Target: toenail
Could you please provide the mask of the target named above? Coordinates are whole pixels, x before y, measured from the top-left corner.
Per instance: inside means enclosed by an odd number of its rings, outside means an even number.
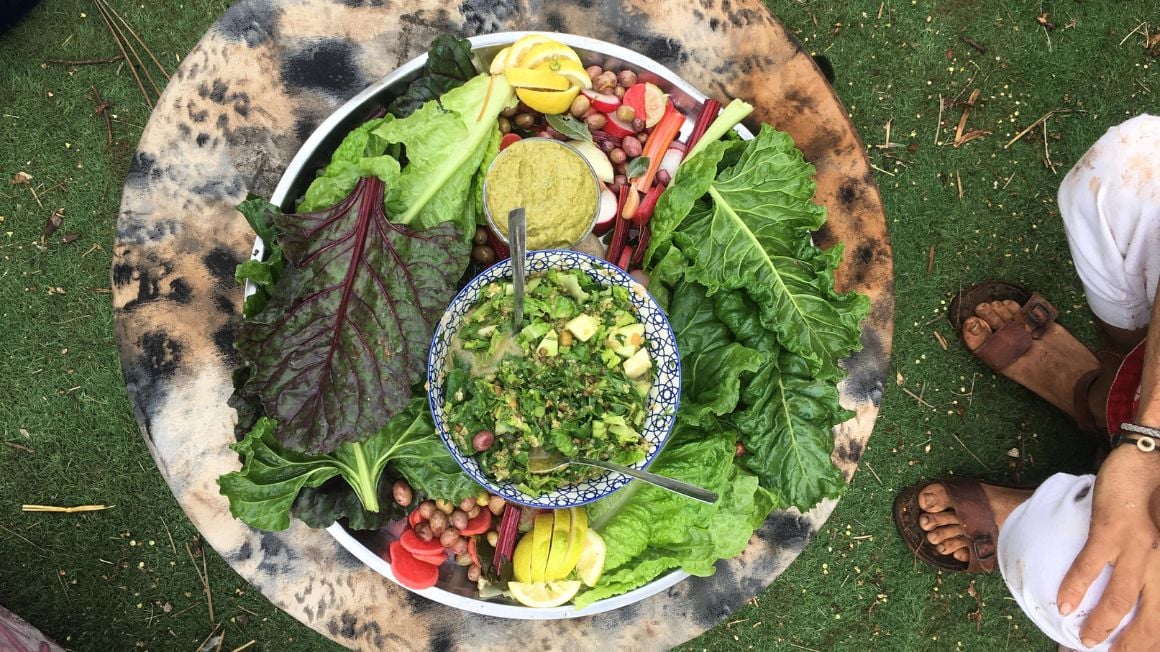
[[[978,334],[980,329],[977,322],[972,321],[968,323],[967,327],[969,332],[973,334]]]
[[[920,525],[924,526],[928,526],[930,522],[930,517],[926,516],[922,516],[921,518],[920,516]]]

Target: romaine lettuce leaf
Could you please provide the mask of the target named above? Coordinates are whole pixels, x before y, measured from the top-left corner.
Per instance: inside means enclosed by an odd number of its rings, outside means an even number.
[[[404,93],[393,101],[388,107],[388,112],[398,117],[407,117],[425,103],[438,98],[449,90],[459,85],[478,74],[472,62],[472,51],[470,41],[447,35],[439,35],[433,40],[428,52],[428,59],[420,73],[408,86]]]
[[[408,117],[382,124],[372,133],[386,142],[402,144],[407,163],[398,182],[387,196],[387,211],[398,218],[399,223],[424,228],[451,221],[459,226],[467,243],[472,238],[477,220],[473,181],[487,153],[492,150],[499,133],[497,120],[500,112],[516,103],[514,92],[505,77],[482,74],[444,94],[439,100],[426,103]]]
[[[578,607],[642,586],[667,571],[679,568],[698,576],[712,575],[717,559],[733,557],[744,550],[754,530],[754,524],[762,522],[773,506],[769,494],[760,490],[758,478],[732,464],[736,433],[725,427],[693,428],[679,414],[677,430],[669,444],[650,470],[716,490],[721,496],[715,506],[699,503],[644,483],[634,482],[627,488],[589,506],[590,525],[599,531],[606,544],[605,571],[596,586],[577,596],[575,602]]]
[[[397,151],[388,153],[387,143],[373,134],[374,129],[394,118],[389,115],[385,117],[370,120],[349,133],[343,140],[333,154],[330,162],[318,177],[311,183],[296,210],[300,212],[316,211],[336,204],[345,198],[354,188],[361,177],[375,176],[388,183],[393,183],[398,171]]]

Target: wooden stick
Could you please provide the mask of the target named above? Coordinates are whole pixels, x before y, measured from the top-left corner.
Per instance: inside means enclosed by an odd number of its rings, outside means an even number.
[[[169,73],[154,55],[149,47],[132,28],[116,11],[112,6],[105,2],[106,7],[124,26],[129,32],[139,43],[166,79],[170,79]]]
[[[1026,128],[1020,132],[1004,145],[1003,149],[1007,149],[1014,143],[1020,139],[1056,113],[1066,113],[1070,111],[1064,109],[1054,109],[1049,111],[1039,118]]]
[[[910,390],[902,386],[901,390],[908,395],[916,400],[920,404],[932,409],[937,409],[932,405],[927,402]]]
[[[79,60],[53,59],[46,59],[43,63],[57,65],[94,65],[111,63],[123,60],[123,55],[116,55],[111,57]]]
[[[961,177],[959,171],[956,171],[956,177],[958,192],[958,196],[961,201],[964,197],[963,184],[962,186]]]
[[[101,14],[121,54],[122,59],[126,62],[129,62],[128,56],[120,40],[117,36],[110,21],[100,9],[99,3],[98,10]],[[154,106],[139,77],[133,65],[130,62],[129,69],[147,105],[151,110]]]
[[[975,104],[980,94],[980,90],[976,88],[970,94],[962,113],[955,132],[954,147],[958,147],[965,142],[964,137],[964,132],[970,113],[971,109]]]
[[[1056,169],[1050,158],[1047,134],[1047,119],[1042,123],[1045,160],[1046,164],[1054,174],[1058,174]]]
[[[199,569],[188,543],[185,543],[185,548],[196,573],[201,581],[203,589],[207,599],[208,612],[211,626],[215,624],[214,612],[208,578],[208,574],[205,570],[205,555],[203,551],[202,556],[202,568]]]
[[[94,0],[110,28],[116,31],[117,37],[126,45],[136,61],[136,65],[144,75],[149,82],[153,89],[155,94],[160,95],[160,90],[149,72],[147,67],[136,49],[113,19],[111,9],[104,0]],[[133,65],[132,60],[129,64]]]
[[[29,447],[23,445],[16,442],[10,441],[5,441],[4,444],[18,450],[20,450],[30,454],[34,454],[35,450]]]
[[[972,39],[964,35],[960,35],[960,40],[974,49],[981,54],[986,54],[988,50],[987,47]]]
[[[24,504],[21,511],[28,512],[72,513],[99,511],[113,508],[116,505],[83,505],[67,507],[32,504]]]
[[[931,244],[928,253],[928,258],[927,273],[931,274],[933,271],[935,259],[935,245]]]
[[[939,109],[936,127],[936,132],[934,138],[934,144],[939,146],[939,136],[941,132],[941,125],[944,107],[943,97],[940,92],[939,97]]]
[[[256,640],[253,639],[238,647],[230,651],[232,652],[241,652],[245,650],[255,644]]]

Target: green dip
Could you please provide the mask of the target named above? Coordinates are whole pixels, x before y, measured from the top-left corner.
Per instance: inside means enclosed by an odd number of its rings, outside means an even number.
[[[528,249],[569,248],[589,232],[596,215],[598,188],[595,176],[584,157],[565,144],[549,139],[535,138],[521,140],[509,146],[495,158],[486,175],[484,192],[487,211],[494,227],[507,239],[507,216],[511,210],[521,207],[525,208]]]

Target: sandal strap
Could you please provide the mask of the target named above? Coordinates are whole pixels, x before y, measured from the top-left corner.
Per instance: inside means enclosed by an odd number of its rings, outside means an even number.
[[[1074,417],[1080,431],[1089,434],[1094,434],[1098,432],[1093,411],[1092,411],[1089,398],[1092,387],[1100,374],[1100,368],[1098,367],[1083,374],[1076,382],[1073,393],[1073,401]]]
[[[1033,293],[1013,319],[1006,323],[980,346],[973,351],[974,355],[995,371],[1001,371],[1025,354],[1031,347],[1033,340],[1041,337],[1058,316],[1058,310],[1038,293]]]
[[[994,514],[980,483],[975,480],[960,478],[948,478],[941,481],[949,496],[955,512],[961,523],[967,537],[971,542],[968,572],[988,572],[996,568],[996,559],[998,532]]]

